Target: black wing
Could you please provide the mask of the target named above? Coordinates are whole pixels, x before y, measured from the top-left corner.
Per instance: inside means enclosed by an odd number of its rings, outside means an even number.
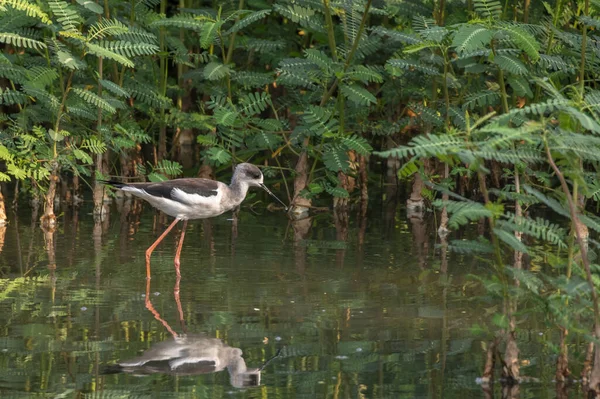
[[[219,183],[213,180],[197,178],[184,178],[182,179],[178,179],[155,183],[136,184],[136,188],[141,188],[149,194],[154,196],[177,200],[177,199],[172,196],[173,189],[176,188],[188,194],[194,194],[206,197],[216,196],[218,193]]]
[[[172,194],[173,189],[176,188],[188,194],[194,194],[206,197],[216,196],[218,194],[219,182],[213,180],[200,178],[184,178],[180,179],[177,179],[154,183],[122,183],[114,181],[102,181],[102,183],[112,186],[116,188],[133,187],[141,189],[153,196],[179,201],[178,199],[173,197]]]

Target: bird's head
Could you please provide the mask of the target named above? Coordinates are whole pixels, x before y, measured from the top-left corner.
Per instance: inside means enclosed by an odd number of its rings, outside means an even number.
[[[234,173],[234,180],[238,179],[237,180],[241,182],[244,182],[250,186],[256,186],[260,187],[264,185],[263,182],[264,178],[262,173],[260,169],[256,166],[252,164],[248,163],[241,163],[236,166]]]
[[[263,182],[264,180],[263,174],[260,169],[256,166],[252,164],[246,163],[241,163],[236,166],[233,177],[233,180],[242,183],[244,183],[251,187],[255,186],[263,188],[266,192],[284,206],[286,210],[288,209],[286,205],[267,188]]]

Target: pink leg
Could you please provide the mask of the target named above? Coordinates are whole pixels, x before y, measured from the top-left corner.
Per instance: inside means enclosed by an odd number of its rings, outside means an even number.
[[[151,278],[150,264],[150,259],[151,255],[154,250],[170,231],[179,221],[179,220],[181,220],[176,218],[171,224],[154,243],[147,249],[146,254],[146,255],[147,280]]]
[[[175,268],[176,270],[176,274],[178,278],[181,276],[180,271],[180,255],[185,235],[185,231],[187,226],[187,220],[184,220],[183,225],[181,236],[178,245],[174,261]]]

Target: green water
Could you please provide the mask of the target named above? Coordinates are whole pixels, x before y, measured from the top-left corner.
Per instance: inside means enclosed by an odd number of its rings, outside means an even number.
[[[292,225],[283,214],[271,213],[256,215],[246,208],[241,211],[236,239],[229,213],[208,222],[196,221],[189,224],[181,260],[180,300],[183,317],[181,321],[174,291],[176,281],[172,264],[177,236],[171,234],[153,254],[150,302],[156,312],[149,311],[143,252],[164,228],[153,211],[145,206],[140,219],[113,212],[101,235],[95,230],[88,208],[81,209],[77,220],[68,212],[62,217],[54,241],[54,251],[45,249],[45,236],[26,211],[11,219],[11,224],[1,232],[4,241],[0,258],[0,397],[141,397],[224,398],[489,398],[476,382],[484,367],[483,340],[471,331],[475,323],[486,324],[497,303],[472,297],[474,283],[467,275],[491,273],[475,259],[451,255],[445,267],[436,248],[434,221],[409,221],[401,210],[387,219],[374,210],[362,232],[355,216],[351,215],[346,241],[341,241],[331,213],[310,220],[308,233]],[[193,375],[105,373],[111,366],[139,355],[155,344],[173,339],[171,331],[179,336],[198,334],[219,338],[230,347],[241,348],[247,367],[259,367],[281,350],[262,372],[260,386],[243,389],[232,386],[227,369],[218,372]],[[519,345],[525,364],[520,372],[542,380],[520,386],[520,398],[555,397],[552,375],[556,357],[545,342],[545,332],[533,318],[520,330]],[[499,384],[493,385],[496,397],[501,397]]]

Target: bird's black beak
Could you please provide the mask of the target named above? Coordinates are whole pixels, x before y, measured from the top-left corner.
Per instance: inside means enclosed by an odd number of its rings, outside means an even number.
[[[284,206],[286,212],[288,209],[288,208],[284,203],[283,201],[282,201],[276,196],[262,183],[258,184],[271,196],[277,200],[278,202]]]

